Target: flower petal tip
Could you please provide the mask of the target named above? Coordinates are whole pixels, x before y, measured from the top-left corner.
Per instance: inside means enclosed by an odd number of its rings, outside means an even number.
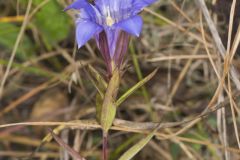
[[[71,4],[64,9],[64,11],[66,11],[72,9],[78,10],[85,7],[87,4],[88,6],[88,2],[85,0],[77,0]]]
[[[84,44],[78,43],[77,42],[77,47],[79,50],[82,46],[83,47]]]
[[[67,8],[66,8],[61,11],[65,12],[69,10],[68,6]]]
[[[136,37],[140,37],[140,33],[138,33],[137,32]]]
[[[132,17],[122,21],[116,25],[118,26],[118,27],[132,35],[139,37],[142,29],[143,22],[141,17],[137,15],[137,16]]]

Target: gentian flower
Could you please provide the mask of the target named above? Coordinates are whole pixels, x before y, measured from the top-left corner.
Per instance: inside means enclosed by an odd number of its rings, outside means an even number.
[[[157,0],[92,0],[94,2],[89,2],[90,0],[77,0],[74,2],[65,9],[65,11],[71,9],[79,10],[80,12],[78,17],[76,20],[76,37],[77,43],[79,48],[83,46],[91,37],[95,37],[98,47],[107,65],[108,72],[111,74],[114,69],[121,66],[123,59],[128,47],[130,35],[139,36],[142,29],[142,25],[143,23],[142,18],[137,14],[145,7],[151,4]]]

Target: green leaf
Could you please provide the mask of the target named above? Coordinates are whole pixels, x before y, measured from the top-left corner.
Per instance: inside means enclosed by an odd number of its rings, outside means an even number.
[[[118,91],[120,80],[119,70],[118,72],[117,68],[113,73],[113,74],[107,88],[106,93],[104,96],[102,107],[101,116],[101,125],[104,133],[107,133],[110,128],[112,125],[113,121],[115,118],[116,111],[116,107],[115,102]]]
[[[92,76],[96,79],[99,84],[99,86],[100,84],[102,89],[103,87],[104,91],[107,87],[107,84],[103,77],[101,76],[97,70],[90,65],[88,65],[88,68]]]
[[[18,68],[16,69],[26,72],[24,73],[28,73],[40,76],[48,77],[52,77],[56,76],[53,72],[47,71],[37,67],[29,66],[27,67],[19,63],[15,63],[15,61],[12,65],[13,68]],[[9,60],[0,59],[0,65],[7,66],[9,62],[7,61]]]
[[[108,86],[106,82],[102,76],[101,76],[97,70],[90,65],[88,65],[88,70],[90,74],[90,80],[93,84],[97,90],[98,92],[98,94],[96,96],[96,118],[99,123],[101,123],[102,106],[104,97],[104,93],[105,93]]]
[[[110,102],[109,104],[105,105],[102,106],[101,119],[101,125],[103,130],[103,134],[104,132],[105,134],[109,132],[108,131],[111,127],[116,115],[116,105],[115,107],[114,103]]]
[[[139,82],[131,88],[117,100],[116,105],[117,107],[129,97],[130,95],[134,93],[134,91],[135,91],[141,87],[147,82],[157,73],[158,69],[155,69],[153,72]]]
[[[179,144],[174,144],[176,143],[170,145],[170,152],[173,159],[173,160],[177,160],[181,152],[181,148],[180,148]]]
[[[96,97],[96,118],[97,122],[101,123],[101,116],[102,108],[103,100],[100,94],[97,94]]]
[[[145,145],[150,141],[158,129],[160,127],[158,127],[154,130],[148,135],[143,139],[137,143],[125,152],[119,159],[120,160],[129,160],[135,156],[138,152],[142,150]]]
[[[96,88],[103,100],[104,96],[104,92],[105,93],[107,88],[107,84],[103,77],[100,75],[98,71],[94,69],[91,65],[88,65],[88,69],[91,76],[90,79]],[[94,79],[91,78],[93,77]]]
[[[125,149],[126,151],[126,147],[127,149],[130,145],[134,144],[135,141],[139,139],[141,135],[137,134],[138,135],[135,135],[131,137],[124,142],[119,145],[111,154],[109,159],[112,160],[116,160]]]
[[[20,31],[20,27],[17,26],[10,23],[0,23],[0,46],[2,46],[7,50],[11,51],[12,50],[14,46],[18,35]],[[30,57],[28,56],[31,56],[34,50],[33,44],[32,43],[29,38],[25,35],[24,35],[20,44],[18,48],[16,56],[18,57],[16,58],[25,59]]]
[[[36,25],[40,32],[47,48],[50,49],[54,45],[60,41],[66,38],[69,33],[71,25],[70,20],[71,22],[71,18],[67,16],[67,15],[64,11],[63,13],[63,8],[54,0],[50,0],[47,4],[43,6],[43,7],[40,11],[36,13],[35,17],[33,19],[34,25]],[[43,0],[34,0],[34,5],[39,5],[42,1]]]

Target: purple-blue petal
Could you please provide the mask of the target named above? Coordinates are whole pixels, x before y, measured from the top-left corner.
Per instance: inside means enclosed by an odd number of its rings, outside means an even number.
[[[110,57],[112,58],[114,55],[117,44],[118,34],[119,30],[115,28],[112,28],[108,27],[103,30],[107,33],[106,34],[108,42]]]
[[[143,21],[141,17],[137,15],[135,16],[134,16],[130,18],[124,20],[116,24],[116,28],[117,27],[135,36],[139,37],[142,29]]]
[[[70,5],[63,10],[66,11],[70,9],[74,9],[79,10],[83,8],[85,8],[86,5],[89,5],[87,1],[88,0],[77,0]]]
[[[96,14],[95,7],[92,5],[86,0],[77,0],[70,5],[63,10],[66,11],[70,9],[72,9],[79,10],[80,12],[80,18],[87,19],[91,19],[89,20],[94,21],[96,20],[95,16],[96,18]]]
[[[142,12],[142,9],[148,6],[157,1],[158,0],[134,0],[133,3],[133,14],[136,14],[140,12],[141,10]]]
[[[93,22],[85,20],[81,20],[77,22],[76,31],[76,36],[78,47],[79,48],[83,46],[93,35],[98,33],[102,31],[103,28],[97,24]]]
[[[105,17],[110,13],[112,18],[115,18],[113,19],[118,20],[126,17],[131,15],[131,9],[133,5],[132,5],[134,0],[95,0],[95,5],[104,17]]]
[[[132,6],[133,0],[110,0],[110,4],[109,5],[111,10],[116,11],[124,10],[125,9],[133,7]]]

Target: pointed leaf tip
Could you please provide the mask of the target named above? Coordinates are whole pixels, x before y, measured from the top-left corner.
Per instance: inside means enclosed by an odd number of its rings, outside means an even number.
[[[157,72],[158,70],[158,68],[156,69],[146,77],[139,82],[131,88],[125,93],[117,100],[116,105],[117,107],[122,103],[132,94],[138,89],[141,87],[150,80],[152,79]]]
[[[161,123],[159,123],[159,125],[150,133],[143,139],[139,141],[139,142],[134,145],[123,154],[119,159],[120,160],[129,160],[131,159],[144,148],[153,137],[159,128]]]

